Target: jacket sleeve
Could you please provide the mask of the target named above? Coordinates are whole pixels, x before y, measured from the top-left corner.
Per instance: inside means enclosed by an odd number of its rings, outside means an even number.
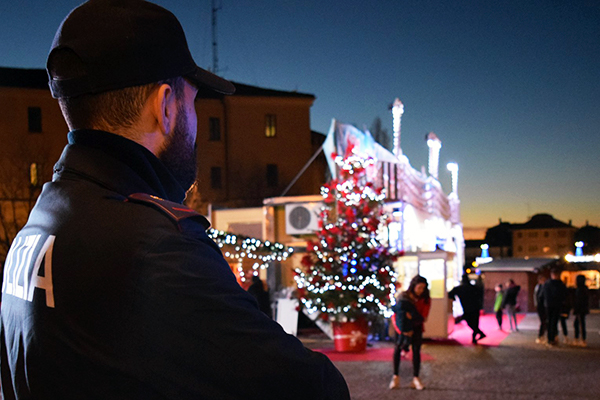
[[[296,338],[285,333],[281,327],[258,309],[256,301],[238,285],[228,265],[209,239],[188,238],[175,235],[164,237],[141,261],[138,267],[142,271],[136,285],[137,302],[134,306],[130,348],[130,357],[140,364],[140,379],[152,382],[168,398],[191,399],[350,399],[348,389],[341,374],[326,356],[308,349]]]
[[[455,299],[455,298],[457,294],[456,291],[457,293],[457,287],[455,287],[449,292],[448,293],[448,298],[451,299]]]

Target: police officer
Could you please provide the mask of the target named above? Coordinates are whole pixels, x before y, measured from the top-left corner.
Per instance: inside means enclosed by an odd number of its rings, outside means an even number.
[[[51,92],[58,101],[69,128],[68,143],[26,224],[11,246],[5,266],[1,309],[1,389],[5,399],[349,399],[348,389],[342,375],[324,355],[310,351],[259,310],[254,299],[239,286],[216,245],[205,234],[209,222],[194,211],[180,204],[195,178],[195,153],[196,119],[194,100],[198,90],[213,90],[227,95],[234,92],[233,84],[198,67],[191,57],[181,25],[169,11],[142,0],[91,0],[70,12],[57,31],[47,63]]]

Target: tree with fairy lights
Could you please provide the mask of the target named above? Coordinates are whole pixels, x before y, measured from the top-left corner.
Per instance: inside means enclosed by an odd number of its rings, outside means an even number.
[[[309,313],[320,312],[320,317],[327,321],[344,322],[364,318],[371,319],[388,312],[395,290],[395,275],[392,264],[397,255],[391,254],[377,239],[378,230],[385,222],[382,206],[385,195],[368,180],[368,171],[374,167],[375,160],[370,157],[355,154],[350,144],[344,157],[339,156],[335,157],[339,172],[339,177],[324,185],[321,190],[325,205],[321,210],[316,242],[309,241],[306,254],[301,261],[302,266],[296,269],[296,279],[300,301]]]

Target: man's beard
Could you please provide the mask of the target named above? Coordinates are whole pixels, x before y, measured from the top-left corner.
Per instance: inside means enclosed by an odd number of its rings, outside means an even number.
[[[191,135],[187,121],[186,109],[178,104],[177,116],[174,128],[163,149],[158,157],[171,173],[186,192],[195,183],[197,166],[196,161],[196,151],[195,144],[189,143],[189,138]]]

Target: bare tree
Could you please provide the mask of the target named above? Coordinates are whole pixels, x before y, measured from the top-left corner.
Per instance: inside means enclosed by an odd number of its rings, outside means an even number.
[[[43,182],[50,179],[51,171],[51,165],[48,161],[48,156],[44,150],[36,151],[30,149],[20,148],[10,155],[4,155],[0,160],[0,259],[4,259],[14,238],[24,225],[35,202],[40,193]]]

